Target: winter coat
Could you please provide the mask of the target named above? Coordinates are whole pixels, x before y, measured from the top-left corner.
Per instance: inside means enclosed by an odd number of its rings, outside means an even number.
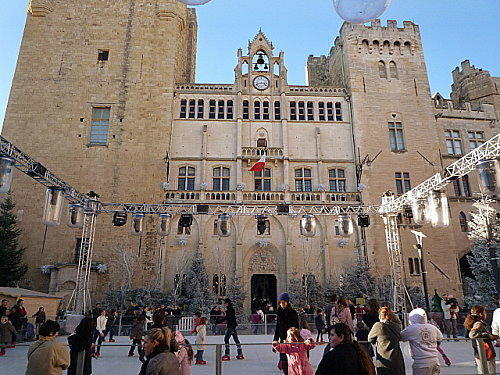
[[[284,353],[287,355],[288,367],[288,375],[313,375],[313,370],[309,361],[307,357],[307,351],[314,349],[315,345],[306,343],[298,343],[294,344],[273,344],[273,347],[280,353]]]
[[[31,345],[28,351],[28,363],[25,375],[62,375],[62,370],[66,370],[70,363],[70,359],[68,350],[64,344],[55,340],[55,336],[43,337],[39,340]]]
[[[317,330],[319,331],[323,331],[325,328],[326,327],[325,318],[323,314],[317,314],[315,318],[315,325]]]
[[[497,335],[497,336],[500,335],[500,308],[498,308],[494,311],[493,315],[492,322],[491,328],[492,326],[492,334]]]
[[[67,375],[76,375],[77,367],[78,356],[81,351],[85,351],[84,358],[84,364],[83,375],[90,375],[92,372],[92,350],[93,338],[91,333],[88,337],[83,336],[79,333],[75,333],[67,338],[70,349],[70,365],[68,369]]]
[[[371,331],[371,329],[376,322],[379,322],[379,319],[378,312],[375,311],[375,312],[370,311],[364,315],[362,319],[363,321],[368,327]]]
[[[140,375],[180,375],[178,359],[176,357],[172,352],[166,350],[160,353],[152,353],[153,355],[148,356],[148,359],[146,363],[144,363],[141,369]]]
[[[340,322],[346,324],[353,333],[354,333],[354,329],[352,315],[349,307],[343,307],[345,306],[339,307],[338,305],[332,308],[332,310],[330,320],[331,318],[331,325],[334,325],[334,320],[336,316]]]
[[[191,373],[191,361],[190,361],[187,349],[185,346],[180,346],[179,350],[174,354],[176,355],[178,362],[179,370],[179,374],[182,375],[190,375]]]
[[[333,349],[326,353],[323,357],[317,368],[316,375],[364,375],[360,361],[360,357],[354,345],[350,343],[343,343],[338,345]]]
[[[206,350],[206,337],[207,333],[205,324],[203,324],[196,327],[196,329],[197,335],[195,343],[197,346],[197,350]]]
[[[368,337],[368,341],[376,345],[376,366],[378,374],[397,375],[405,375],[405,371],[403,355],[399,343],[401,339],[400,330],[401,332],[401,326],[391,321],[387,322],[376,322],[370,331]]]
[[[12,342],[12,338],[13,334],[17,334],[17,332],[15,328],[12,324],[12,323],[8,321],[4,324],[0,323],[0,343],[6,344],[10,344]]]
[[[130,333],[130,336],[129,334],[130,339],[142,339],[144,335],[144,321],[136,320],[133,323]]]
[[[230,329],[234,329],[238,326],[236,318],[236,314],[233,306],[232,305],[228,305],[224,316],[223,316],[218,319],[218,323],[221,323],[225,321],[227,324],[227,328]]]
[[[276,327],[273,341],[278,341],[280,340],[285,341],[287,337],[287,330],[292,327],[299,328],[299,318],[297,312],[289,305],[284,309],[279,307],[277,311],[277,316]]]
[[[487,330],[485,323],[482,321],[476,321],[473,326],[469,334],[469,338],[473,339],[477,339],[482,338],[486,344],[490,346],[496,358],[495,348],[493,347],[489,332]],[[476,340],[472,340],[472,345],[474,352],[474,357],[479,359],[478,344]]]
[[[32,317],[35,317],[35,324],[43,324],[46,320],[46,315],[44,311],[39,312],[35,313]]]

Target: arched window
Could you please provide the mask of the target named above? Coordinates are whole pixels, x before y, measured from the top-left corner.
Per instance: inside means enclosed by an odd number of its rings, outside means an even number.
[[[218,103],[218,114],[217,118],[220,119],[224,119],[225,111],[225,104],[224,100],[219,100]]]
[[[269,120],[270,118],[270,113],[269,102],[267,101],[265,101],[261,104],[263,104],[263,120]]]
[[[229,119],[233,119],[233,102],[232,100],[228,100],[227,103],[227,114],[226,118]]]
[[[256,120],[260,120],[261,116],[261,105],[260,101],[255,101],[254,104],[254,119]]]
[[[335,117],[336,121],[341,121],[343,120],[342,111],[342,107],[340,102],[336,102],[335,105]]]
[[[328,121],[334,121],[334,113],[333,104],[332,102],[328,102],[327,105],[327,117]]]
[[[361,46],[362,52],[368,54],[369,52],[369,41],[365,39],[364,41],[363,39]]]
[[[225,274],[214,274],[213,279],[212,288],[213,286],[213,291],[214,295],[220,298],[225,297],[226,295],[226,278]]]
[[[280,101],[275,101],[274,104],[274,119],[277,120],[281,120],[281,112]]]
[[[398,54],[401,54],[401,45],[399,41],[396,41],[394,44],[394,52]]]
[[[325,121],[326,117],[325,116],[325,103],[323,102],[319,102],[318,105],[319,121]]]
[[[243,61],[242,66],[242,73],[243,75],[247,75],[249,71],[248,63],[245,59],[245,61]]]
[[[463,232],[468,232],[468,227],[467,218],[464,212],[460,212],[459,215],[459,220],[462,233]]]
[[[404,53],[407,54],[411,54],[411,43],[409,42],[405,42],[404,45]]]
[[[180,118],[186,118],[187,116],[187,101],[186,99],[182,99],[180,102]]]
[[[277,76],[281,75],[280,74],[280,66],[278,62],[275,62],[273,66],[273,73]]]
[[[295,189],[296,191],[307,192],[311,192],[312,190],[312,178],[311,169],[307,168],[300,168],[295,170]]]
[[[378,64],[379,68],[379,74],[380,78],[387,78],[387,73],[386,66],[384,61],[380,60]]]
[[[345,173],[344,169],[330,169],[329,172],[329,187],[331,192],[346,192],[346,182]]]
[[[310,121],[314,121],[314,106],[313,102],[307,102],[307,120]]]
[[[267,168],[266,168],[262,171],[258,171],[254,172],[254,183],[255,191],[271,191],[271,169]]]
[[[305,103],[302,101],[298,103],[299,111],[299,120],[304,121],[305,119]]]
[[[253,70],[257,72],[268,72],[269,70],[269,58],[267,54],[262,50],[259,50],[253,57],[252,62]]]
[[[421,267],[420,260],[419,258],[410,258],[408,259],[409,269],[410,275],[416,275],[414,276],[420,275],[421,271]]]
[[[243,103],[243,119],[249,119],[249,102],[248,100],[244,100]]]
[[[195,118],[196,105],[196,101],[194,99],[190,99],[192,100],[189,100],[189,107],[188,118],[193,119]]]
[[[291,101],[293,102],[290,102],[290,120],[296,121],[297,119],[297,103],[295,101]]]
[[[216,191],[228,191],[230,188],[230,168],[226,167],[217,167],[213,169],[213,190]]]
[[[398,73],[396,63],[394,61],[390,61],[389,66],[390,78],[393,78],[398,79]]]
[[[214,100],[210,100],[209,103],[209,119],[215,119],[216,115],[216,101]]]
[[[178,171],[178,190],[184,191],[189,190],[194,190],[196,172],[194,167],[180,167]]]
[[[199,119],[203,119],[204,115],[204,101],[203,99],[199,99],[198,102],[198,107],[197,118]]]
[[[267,147],[267,142],[266,138],[258,138],[257,141],[257,147],[263,147],[263,148]]]
[[[386,40],[386,41],[383,42],[383,53],[388,54],[389,54],[390,50],[390,42]]]

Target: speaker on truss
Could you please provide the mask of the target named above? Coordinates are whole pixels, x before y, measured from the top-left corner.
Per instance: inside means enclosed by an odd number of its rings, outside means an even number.
[[[127,213],[125,212],[114,212],[113,217],[113,225],[119,227],[123,226],[126,224],[127,220]]]
[[[29,177],[41,176],[45,176],[45,174],[47,170],[46,166],[45,168],[41,163],[35,163],[30,171],[27,172],[27,175],[31,176]]]
[[[369,227],[370,223],[370,219],[369,215],[361,214],[359,215],[358,216],[358,226],[362,227],[363,228]]]
[[[266,220],[267,222],[267,216],[262,215],[258,215],[256,216],[257,222],[257,230],[259,235],[261,235],[265,234],[267,227]]]
[[[209,209],[209,205],[203,204],[199,204],[195,207],[197,207],[197,213],[200,214],[208,214]]]
[[[412,219],[413,218],[413,214],[412,207],[410,206],[404,206],[403,209],[403,216],[408,219]]]
[[[179,226],[184,228],[189,227],[192,225],[192,219],[193,219],[191,214],[181,214],[181,216],[179,220]]]
[[[288,214],[289,212],[289,205],[277,205],[277,213],[283,215]]]

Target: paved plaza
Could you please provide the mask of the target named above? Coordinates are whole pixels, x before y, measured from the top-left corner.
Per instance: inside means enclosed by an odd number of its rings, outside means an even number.
[[[276,365],[279,358],[271,349],[272,336],[266,335],[255,336],[251,335],[239,336],[242,343],[248,344],[253,343],[259,343],[264,345],[254,345],[244,347],[245,360],[235,360],[234,356],[236,352],[235,347],[231,348],[232,360],[228,362],[223,362],[223,375],[236,375],[249,374],[255,375],[266,374],[281,374]],[[102,348],[100,358],[93,361],[93,375],[116,375],[139,374],[140,365],[137,355],[133,357],[127,357],[128,347],[122,346],[130,343],[127,337],[117,337],[117,342]],[[441,374],[476,374],[472,351],[470,342],[444,342],[442,346],[452,362],[452,366],[446,367],[442,362]],[[18,347],[8,351],[6,356],[0,358],[0,375],[23,375],[26,367],[26,354],[29,347]],[[208,348],[205,353],[205,359],[209,364],[204,366],[195,365],[191,366],[193,375],[215,374],[215,345]],[[325,346],[319,346],[310,352],[311,363],[315,369],[321,358]],[[411,374],[411,360],[409,356],[407,344],[403,344],[407,374]],[[208,336],[208,344],[217,344],[223,342],[223,336]],[[187,336],[188,340],[193,343],[195,338]],[[497,361],[497,369],[500,369],[500,361]],[[65,337],[60,339],[65,341]]]

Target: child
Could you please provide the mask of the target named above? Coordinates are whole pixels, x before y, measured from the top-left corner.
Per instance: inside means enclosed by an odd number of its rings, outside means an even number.
[[[175,331],[175,340],[179,346],[179,350],[175,353],[179,362],[179,375],[191,375],[190,367],[193,359],[193,351],[191,346],[187,340],[184,337],[180,331]]]
[[[139,357],[141,360],[144,356],[142,348],[142,339],[144,335],[145,316],[139,315],[134,321],[131,330],[129,338],[133,341],[129,351],[128,356],[130,357],[134,355],[134,350],[137,345]]]
[[[273,348],[280,353],[284,353],[287,355],[288,363],[288,375],[314,375],[313,370],[307,357],[307,351],[313,349],[315,346],[310,340],[304,341],[298,328],[292,327],[287,330],[287,338],[286,343],[281,344],[276,341],[273,342]]]
[[[12,337],[16,335],[17,332],[12,324],[8,319],[7,316],[2,316],[0,320],[0,356],[4,356],[6,353],[6,349],[12,342]]]
[[[326,326],[325,312],[321,309],[317,309],[317,314],[315,318],[315,324],[318,334],[317,332],[317,337],[316,341],[318,342],[322,342],[323,340],[323,336]]]
[[[203,360],[203,355],[204,351],[206,348],[205,344],[206,342],[206,331],[207,333],[206,325],[208,321],[207,317],[202,317],[200,320],[200,324],[196,327],[197,337],[195,343],[197,344],[196,363],[198,365],[205,365],[208,363],[207,362]]]
[[[370,357],[374,357],[374,351],[372,346],[371,343],[365,342],[369,340],[368,339],[369,332],[367,326],[361,319],[357,321],[357,325],[356,326],[357,330],[355,336],[357,341],[363,343],[360,343],[360,345]]]

